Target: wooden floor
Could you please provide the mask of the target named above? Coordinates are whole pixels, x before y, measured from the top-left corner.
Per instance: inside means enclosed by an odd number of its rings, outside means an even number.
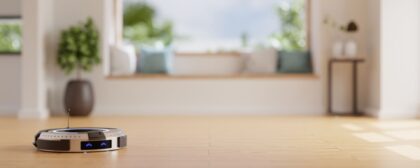
[[[32,146],[33,136],[40,129],[65,126],[66,122],[65,118],[54,118],[47,120],[19,120],[11,118],[0,118],[0,168],[27,167],[47,168],[120,167],[138,167],[153,168],[157,167],[178,168],[199,168],[204,167],[225,168],[244,168],[253,167],[258,168],[279,167],[292,168],[296,167],[311,168],[399,168],[420,167],[420,120],[402,121],[378,121],[373,119],[363,118],[319,117],[152,117],[96,118],[76,118],[71,120],[71,126],[97,126],[116,127],[124,129],[128,135],[128,148],[118,151],[98,153],[47,153],[38,151]]]

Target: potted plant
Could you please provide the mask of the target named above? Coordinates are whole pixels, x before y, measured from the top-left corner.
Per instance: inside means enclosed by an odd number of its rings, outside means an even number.
[[[88,18],[86,22],[73,26],[61,33],[61,39],[59,45],[57,62],[60,67],[66,74],[70,74],[76,70],[76,78],[71,80],[67,83],[64,100],[65,108],[71,116],[88,116],[92,111],[94,103],[94,91],[91,82],[82,78],[82,71],[91,71],[94,65],[100,64],[100,60],[98,48],[99,34],[97,29],[94,24],[92,19]]]

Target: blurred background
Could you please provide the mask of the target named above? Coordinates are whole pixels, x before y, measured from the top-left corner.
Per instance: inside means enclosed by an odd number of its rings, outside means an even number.
[[[155,0],[0,0],[0,114],[6,116],[45,118],[49,116],[64,115],[67,110],[74,116],[131,115],[322,115],[330,113],[345,114],[363,114],[386,118],[413,118],[419,115],[420,91],[419,47],[420,41],[419,5],[416,1],[358,0],[351,1],[341,0],[239,0],[221,1],[174,0],[170,1]]]

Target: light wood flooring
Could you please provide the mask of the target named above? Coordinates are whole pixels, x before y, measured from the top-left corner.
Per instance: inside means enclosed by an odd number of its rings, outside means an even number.
[[[261,168],[293,168],[297,167],[308,168],[399,168],[420,167],[420,120],[388,121],[382,121],[366,118],[338,117],[265,117],[108,117],[74,118],[70,121],[72,126],[92,126],[117,127],[123,129],[128,135],[128,148],[117,151],[97,153],[49,153],[37,151],[32,145],[33,137],[38,130],[47,128],[66,127],[66,118],[53,118],[46,120],[19,120],[12,118],[0,118],[0,168],[12,168],[16,167],[39,168],[130,167],[159,168],[161,167],[174,168],[246,168],[250,167]]]

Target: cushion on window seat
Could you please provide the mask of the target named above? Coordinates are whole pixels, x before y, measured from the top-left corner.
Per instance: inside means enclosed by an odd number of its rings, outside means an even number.
[[[279,51],[278,54],[279,57],[278,62],[278,72],[281,73],[311,73],[312,71],[311,59],[310,52],[301,52],[299,51],[295,52]]]
[[[171,47],[167,47],[159,49],[160,48],[148,47],[141,47],[140,50],[139,59],[137,68],[137,72],[144,73],[171,73],[173,69],[173,52]]]

